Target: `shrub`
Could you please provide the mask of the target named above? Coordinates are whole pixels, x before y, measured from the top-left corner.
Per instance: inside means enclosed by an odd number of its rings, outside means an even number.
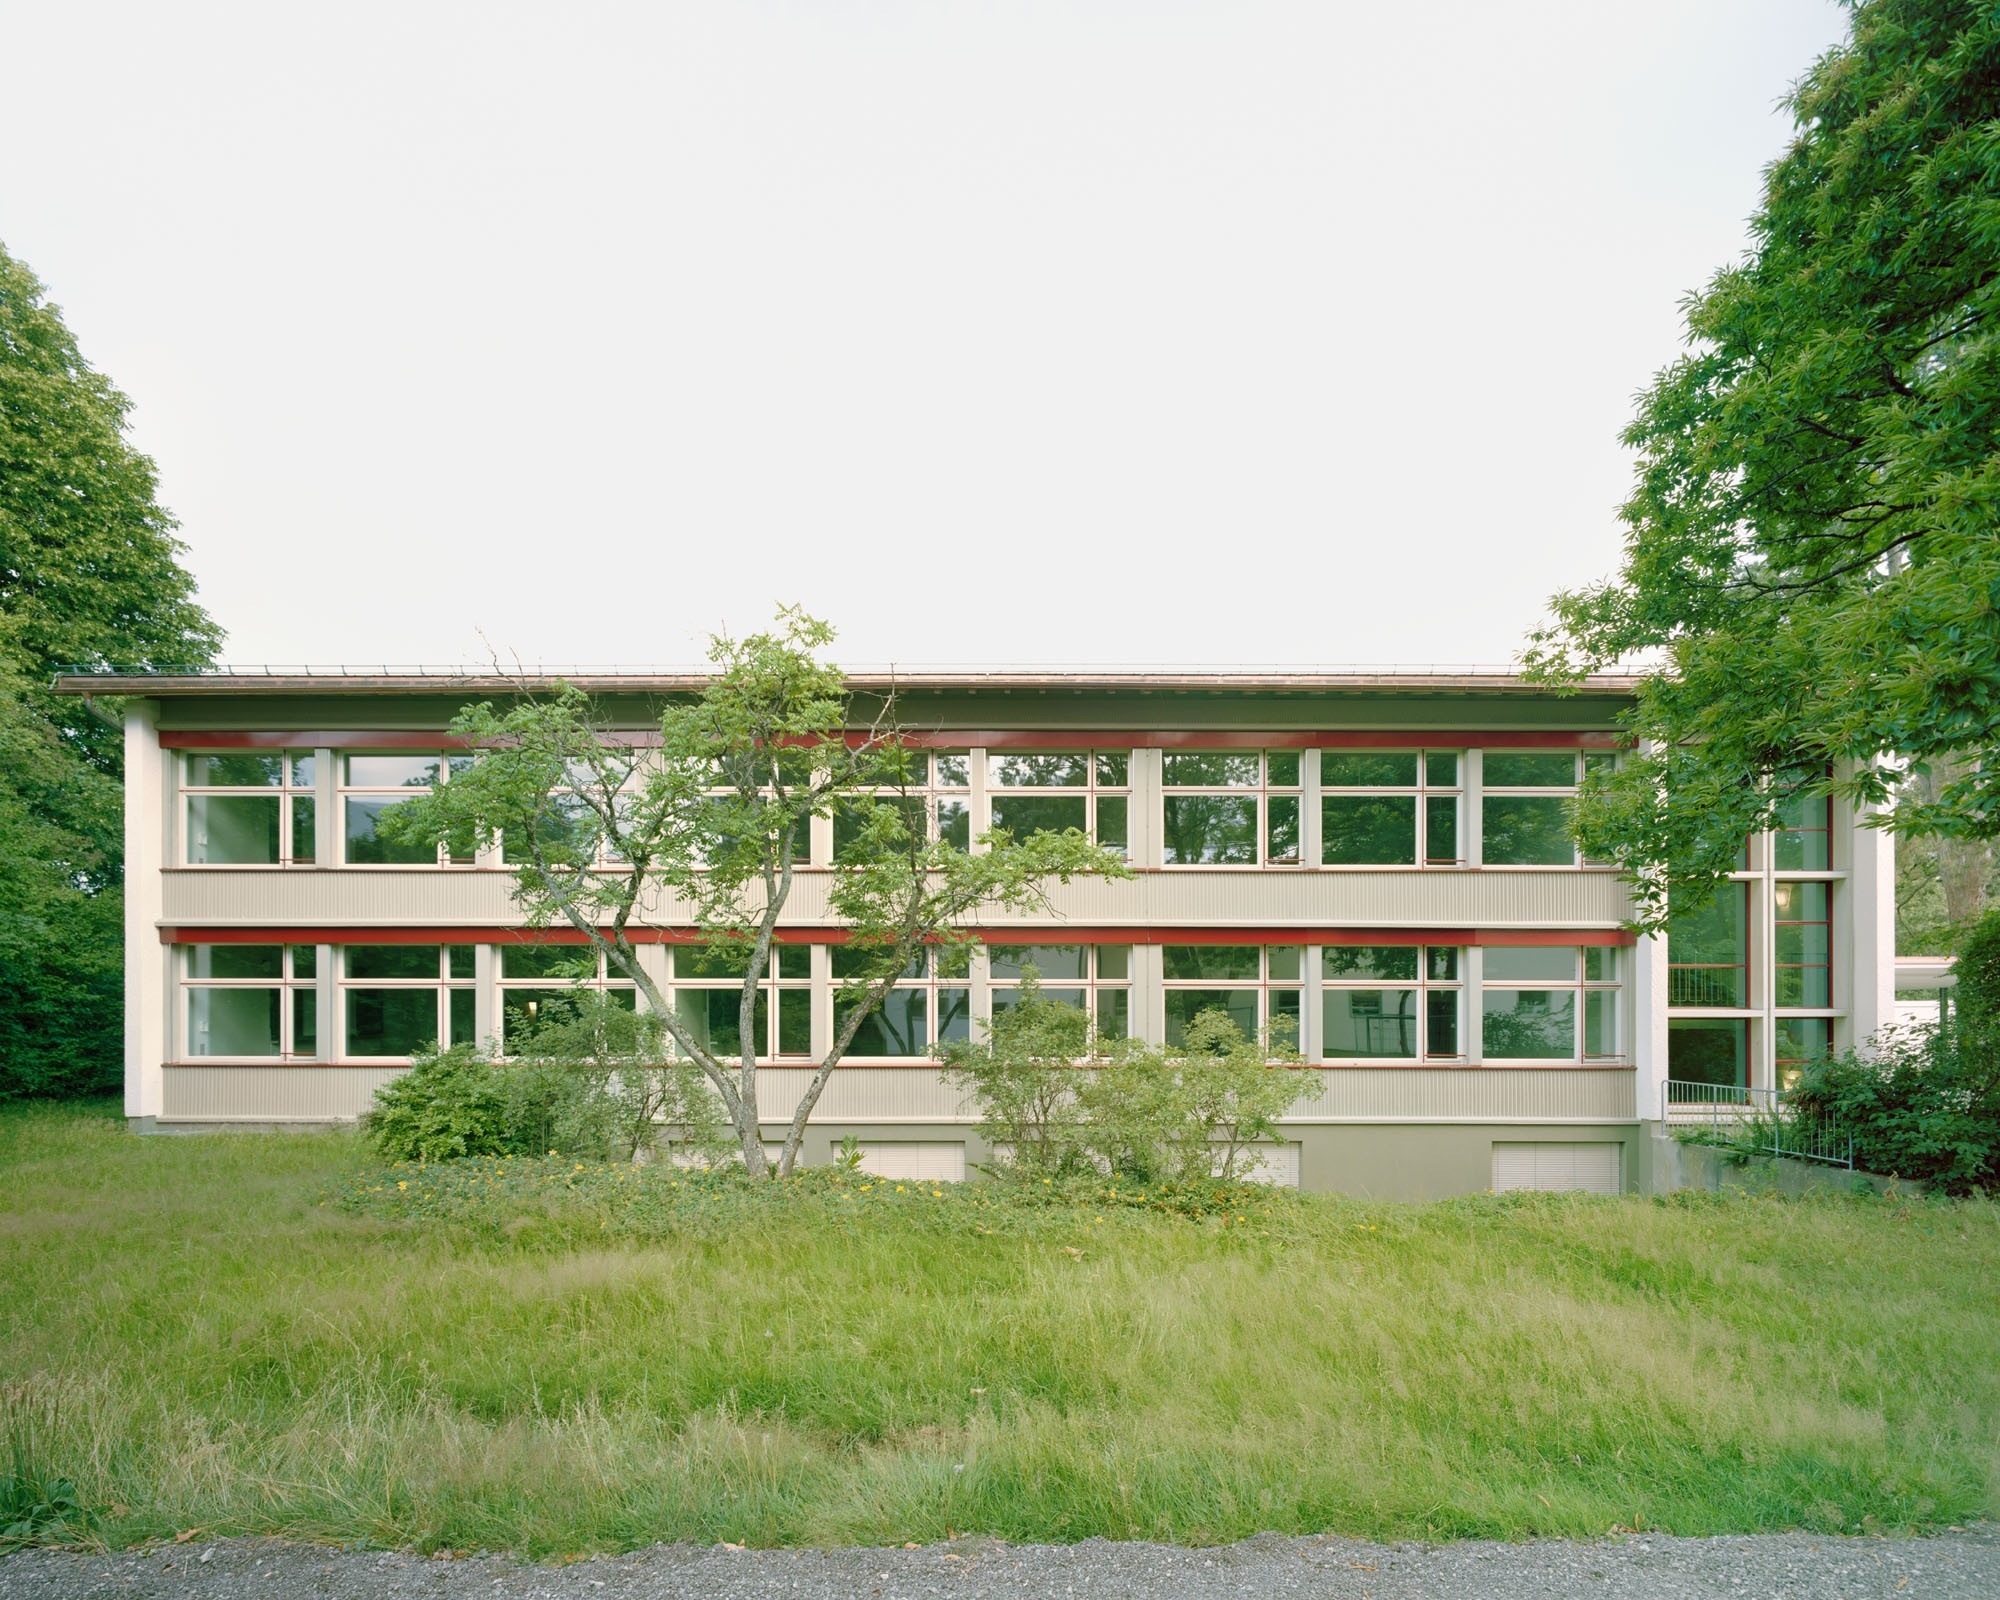
[[[1990,1068],[2000,1063],[2000,910],[1992,910],[1975,922],[1964,940],[1954,966],[1955,987],[1951,994],[1957,1013],[1957,1047],[1970,1065]]]
[[[1969,1050],[1960,1032],[1927,1025],[1884,1030],[1861,1051],[1850,1051],[1809,1064],[1787,1100],[1804,1113],[1831,1115],[1853,1138],[1856,1165],[1862,1169],[1921,1181],[1953,1195],[2000,1187],[2000,1072],[1991,1056]]]
[[[414,1058],[412,1068],[377,1090],[366,1124],[367,1138],[386,1159],[429,1162],[473,1156],[515,1153],[507,1096],[501,1074],[468,1043]]]
[[[980,1107],[983,1132],[996,1148],[996,1165],[1042,1178],[1093,1171],[1085,1140],[1082,1093],[1091,1072],[1084,1064],[1099,1050],[1089,1014],[1075,1006],[1043,998],[1035,968],[1027,967],[1014,1004],[994,1016],[982,1041],[955,1041],[944,1050],[944,1081],[970,1091]]]

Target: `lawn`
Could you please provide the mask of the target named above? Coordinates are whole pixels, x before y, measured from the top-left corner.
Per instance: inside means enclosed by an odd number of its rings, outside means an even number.
[[[1209,1543],[1267,1530],[1403,1537],[1916,1528],[2000,1513],[2000,1207],[1871,1200],[1489,1198],[1412,1207],[1255,1192],[1191,1219],[1126,1190],[1004,1200],[993,1189],[816,1178],[779,1191],[552,1161],[379,1173],[351,1134],[131,1138],[108,1109],[0,1110],[0,1421],[25,1465],[71,1479],[94,1519],[79,1536],[118,1544],[196,1530],[557,1556],[679,1539],[776,1544],[928,1541],[961,1532],[1060,1541],[1098,1534]]]

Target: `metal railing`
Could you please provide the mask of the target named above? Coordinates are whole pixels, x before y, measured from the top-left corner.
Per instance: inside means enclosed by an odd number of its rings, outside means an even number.
[[[1853,1140],[1830,1115],[1809,1112],[1789,1103],[1781,1090],[1668,1079],[1661,1087],[1661,1122],[1683,1138],[1752,1153],[1777,1156],[1853,1169]]]

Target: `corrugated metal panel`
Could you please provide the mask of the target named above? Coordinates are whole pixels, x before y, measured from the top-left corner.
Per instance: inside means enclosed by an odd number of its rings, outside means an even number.
[[[1597,1194],[1619,1194],[1621,1187],[1621,1146],[1614,1142],[1495,1142],[1492,1148],[1492,1186],[1494,1190],[1582,1191]]]
[[[966,1176],[965,1144],[961,1143],[936,1142],[864,1141],[859,1143],[862,1171],[887,1179],[944,1182],[961,1182]]]
[[[1634,1075],[1629,1069],[1536,1070],[1478,1067],[1474,1068],[1339,1069],[1320,1072],[1321,1088],[1295,1108],[1290,1120],[1395,1120],[1516,1121],[1629,1120],[1635,1116]]]
[[[1249,1181],[1297,1188],[1300,1181],[1300,1145],[1296,1143],[1283,1143],[1260,1148],[1256,1153],[1256,1159],[1242,1175]],[[1218,1151],[1217,1161],[1219,1166],[1221,1157]]]
[[[170,1066],[164,1069],[163,1119],[196,1121],[317,1122],[356,1118],[368,1110],[375,1090],[408,1069],[396,1067],[273,1066],[267,1067]]]
[[[925,1068],[842,1067],[835,1070],[813,1113],[815,1122],[947,1122],[972,1119],[977,1113],[963,1092],[946,1085],[937,1069]],[[812,1075],[808,1068],[764,1068],[758,1072],[758,1111],[762,1120],[790,1119]]]
[[[1611,873],[1570,871],[1162,871],[1121,882],[1090,881],[1051,886],[1051,911],[1022,918],[988,917],[989,924],[1069,922],[1085,925],[1228,927],[1260,926],[1615,927],[1630,914],[1630,900],[1621,881]],[[170,924],[223,925],[515,926],[521,921],[509,874],[495,871],[359,869],[319,871],[182,869],[164,873],[164,920]],[[827,873],[800,875],[785,914],[788,925],[828,925]],[[650,913],[666,924],[687,920],[670,905]]]

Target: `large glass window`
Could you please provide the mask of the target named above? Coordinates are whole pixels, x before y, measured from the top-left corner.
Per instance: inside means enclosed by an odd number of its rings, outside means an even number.
[[[897,979],[881,1007],[863,1021],[846,1053],[853,1058],[928,1058],[936,1045],[970,1037],[969,959],[963,947],[925,951]],[[880,965],[881,952],[863,947],[834,946],[830,952],[832,971],[837,986],[834,998],[834,1026],[837,1037]]]
[[[470,945],[406,944],[345,945],[340,952],[346,1055],[351,1058],[406,1058],[432,1047],[476,1042],[474,948]]]
[[[1771,836],[1772,864],[1776,871],[1824,871],[1831,867],[1832,801],[1830,795],[1800,795],[1780,805],[1777,818],[1778,826]]]
[[[1131,947],[1126,945],[989,944],[990,1005],[995,1016],[1015,1003],[1021,981],[1031,966],[1036,973],[1043,997],[1086,1009],[1094,1016],[1098,1037],[1109,1040],[1126,1038],[1130,1033]]]
[[[1520,1060],[1568,1061],[1615,1058],[1620,1055],[1617,1009],[1620,990],[1620,958],[1615,950],[1566,946],[1488,946],[1482,951],[1482,1056],[1489,1061]]]
[[[1179,750],[1163,752],[1163,861],[1169,865],[1296,865],[1301,859],[1302,760],[1298,751]]]
[[[1350,866],[1408,865],[1456,865],[1463,860],[1461,837],[1461,757],[1457,751],[1353,751],[1328,749],[1320,753],[1321,862],[1327,865]]]
[[[832,824],[835,861],[852,860],[863,841],[875,807],[884,805],[901,810],[905,827],[911,834],[942,842],[958,850],[969,850],[972,832],[969,787],[969,753],[962,751],[924,751],[903,746],[880,752],[881,784],[871,801],[852,795],[836,807]]]
[[[672,1002],[676,1018],[704,1047],[723,1060],[740,1058],[742,1053],[741,1008],[743,965],[734,956],[684,944],[672,949]],[[752,1029],[760,1059],[807,1058],[811,1053],[811,950],[806,945],[774,945],[753,1005]]]
[[[1188,1025],[1200,1014],[1210,1010],[1224,1012],[1246,1037],[1255,1038],[1268,1026],[1281,1042],[1296,1046],[1302,1007],[1302,952],[1300,946],[1217,945],[1162,945],[1166,1041],[1170,1046],[1183,1043]]]
[[[991,827],[1023,840],[1036,832],[1075,830],[1123,856],[1129,850],[1130,751],[994,751],[988,755],[988,797]]]
[[[1482,859],[1486,865],[1575,865],[1576,853],[1569,822],[1569,810],[1578,781],[1582,754],[1577,751],[1527,751],[1487,749],[1483,755],[1482,802]]]
[[[1452,947],[1338,945],[1321,948],[1323,1030],[1321,1057],[1330,1061],[1383,1059],[1454,1058],[1460,1055],[1460,952]]]
[[[425,843],[392,841],[382,834],[382,820],[392,809],[448,780],[451,772],[467,770],[472,755],[433,752],[352,752],[341,757],[340,799],[344,860],[348,865],[470,865],[473,858],[471,841],[449,851]]]
[[[1808,1063],[1828,1055],[1833,1047],[1833,1022],[1831,1018],[1781,1017],[1775,1020],[1775,1068],[1779,1089],[1794,1088]]]
[[[1741,1008],[1749,1005],[1749,883],[1732,882],[1721,885],[1711,900],[1696,909],[1670,908],[1668,935],[1669,969],[1668,1002],[1671,1007],[1710,1008]]]
[[[1832,1005],[1831,966],[1831,885],[1825,881],[1778,882],[1773,885],[1774,909],[1773,951],[1774,959],[1774,1003],[1779,1008],[1824,1008]]]
[[[181,967],[186,1054],[191,1058],[314,1058],[318,1049],[316,973],[317,948],[309,945],[196,944],[183,948]]]
[[[636,1009],[635,985],[591,946],[538,943],[500,946],[497,950],[502,1051],[515,1052],[538,1030],[570,1020],[578,1014],[577,997],[588,992],[629,1010]]]
[[[256,752],[186,751],[181,758],[185,859],[191,865],[312,865],[316,858],[316,756],[310,751]]]
[[[1668,1059],[1669,1093],[1673,1097],[1677,1084],[1705,1085],[1746,1090],[1750,1082],[1749,1023],[1747,1019],[1670,1017],[1668,1023]]]

